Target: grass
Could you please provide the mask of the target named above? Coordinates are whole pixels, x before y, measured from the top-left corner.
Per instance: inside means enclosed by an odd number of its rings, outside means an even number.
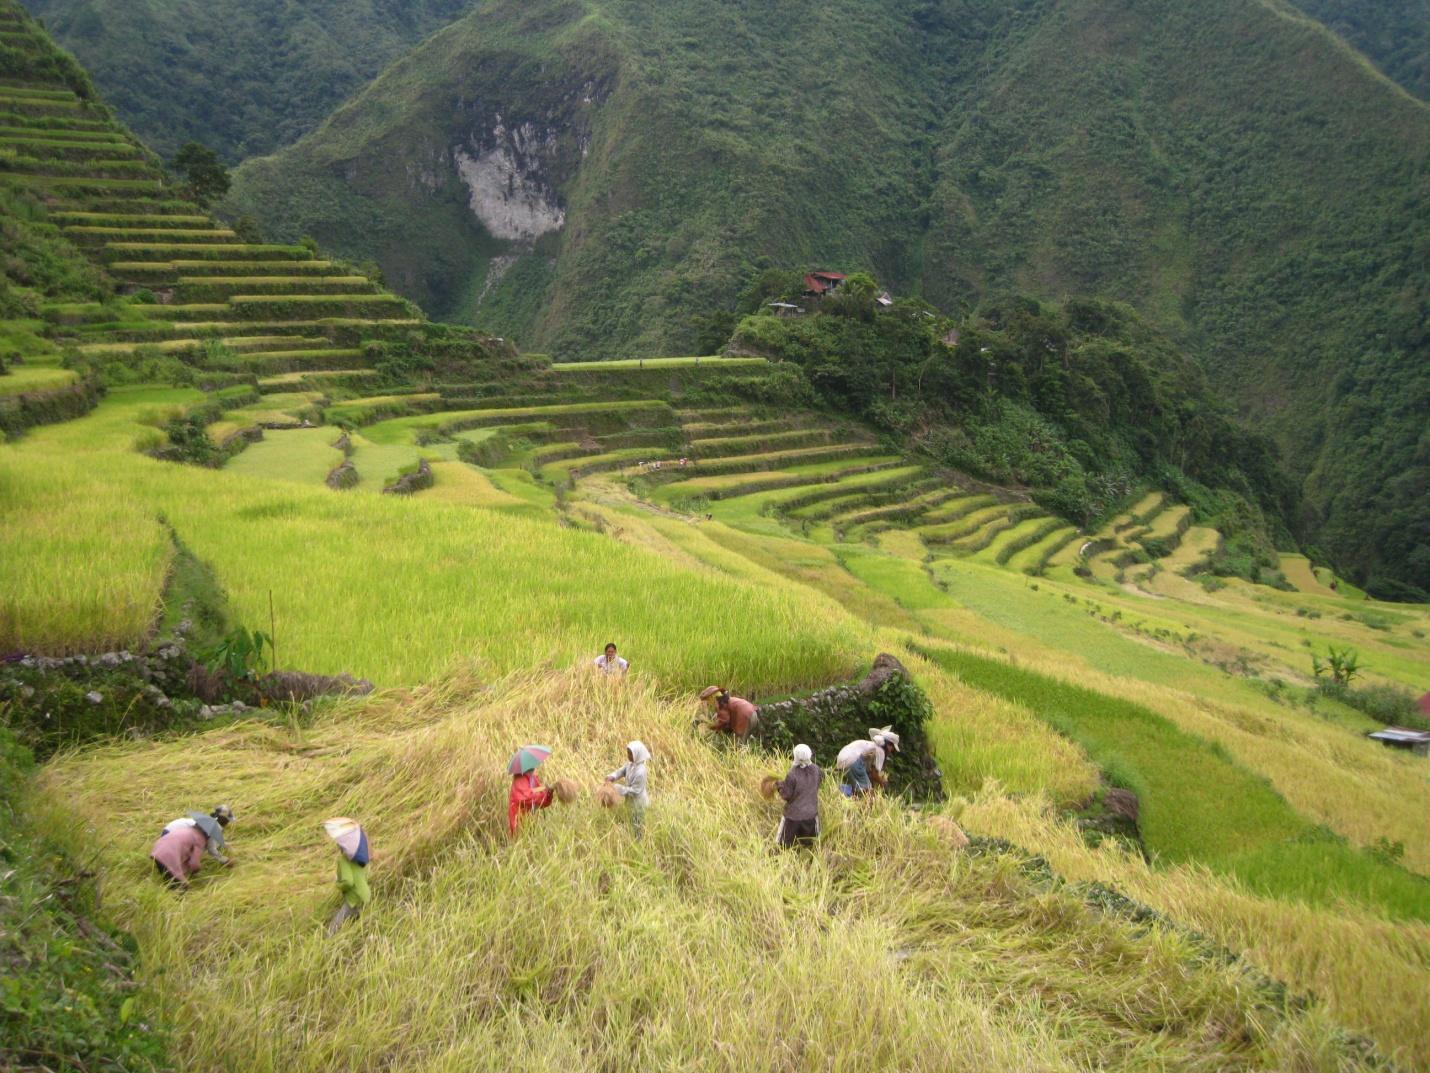
[[[0,375],[0,397],[36,391],[50,390],[68,385],[77,379],[77,374],[72,370],[52,366],[30,365],[20,365],[10,369],[6,375]]]
[[[1149,709],[980,656],[940,649],[924,653],[968,684],[1030,706],[1058,730],[1081,744],[1115,783],[1137,792],[1141,803],[1140,829],[1149,851],[1170,862],[1199,861],[1238,877],[1253,889],[1272,896],[1302,899],[1314,904],[1335,905],[1344,900],[1365,902],[1397,919],[1430,920],[1430,882],[1317,832],[1266,783],[1234,762],[1220,747],[1191,735]]]
[[[797,589],[771,593],[716,577],[690,577],[653,556],[611,545],[597,534],[562,530],[551,523],[417,499],[411,504],[380,497],[342,495],[303,485],[337,462],[332,428],[269,434],[274,447],[255,443],[218,474],[93,450],[100,443],[127,445],[143,428],[136,420],[150,400],[140,393],[106,400],[95,419],[40,429],[17,445],[0,448],[0,471],[6,476],[3,521],[21,552],[5,556],[6,591],[16,594],[0,645],[63,650],[101,637],[124,643],[142,635],[156,605],[167,553],[156,518],[163,514],[195,554],[215,568],[241,621],[267,621],[267,593],[275,591],[285,661],[317,671],[357,670],[380,681],[410,683],[434,676],[464,652],[495,674],[547,659],[568,662],[607,634],[619,634],[671,682],[698,683],[712,674],[794,689],[844,676],[862,654],[860,626],[851,620],[807,624],[806,600]],[[684,608],[717,605],[750,624],[737,635],[713,638]],[[764,656],[750,656],[751,643],[762,643]]]
[[[321,486],[328,473],[343,460],[342,452],[332,447],[340,432],[330,427],[317,427],[312,429],[268,430],[261,441],[251,445],[230,460],[225,468],[234,475]]]
[[[831,482],[846,476],[891,467],[900,461],[897,456],[870,455],[866,457],[791,465],[762,471],[737,472],[673,482],[658,487],[651,493],[656,500],[667,502],[683,498],[708,497],[716,499],[753,492]],[[779,467],[779,461],[771,458],[770,466]]]
[[[810,856],[770,853],[775,812],[752,788],[773,762],[757,753],[718,755],[684,728],[686,712],[643,678],[612,684],[582,675],[529,674],[491,685],[461,678],[361,709],[341,708],[305,731],[246,724],[182,742],[110,746],[51,765],[44,784],[70,807],[51,821],[60,830],[103,821],[109,836],[99,849],[112,911],[143,943],[165,1006],[185,1013],[174,1046],[185,1068],[378,1070],[399,1057],[410,1070],[506,1069],[513,1046],[529,1047],[560,1068],[678,1067],[709,1045],[714,1015],[723,1063],[743,1066],[1039,1069],[1208,1067],[1227,1071],[1286,1066],[1356,1068],[1358,1061],[1317,1008],[1290,1007],[1243,965],[1208,956],[1194,938],[1156,922],[1135,925],[1006,855],[951,855],[935,828],[889,802],[847,807],[826,781],[822,845]],[[633,734],[652,747],[652,805],[645,841],[633,843],[621,818],[582,801],[529,818],[516,841],[505,837],[505,763],[512,743],[540,736],[557,750],[547,767],[591,788]],[[143,868],[157,801],[206,800],[221,769],[223,792],[239,812],[229,840],[239,864],[176,901]],[[374,904],[334,942],[324,939],[320,922],[332,907],[332,853],[317,824],[333,812],[359,816],[372,838]],[[796,1026],[796,1035],[771,1038],[771,1018]]]

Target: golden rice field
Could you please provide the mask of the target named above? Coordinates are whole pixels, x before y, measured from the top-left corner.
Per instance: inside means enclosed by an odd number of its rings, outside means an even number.
[[[1430,1065],[1430,928],[1422,911],[1390,917],[1373,898],[1327,903],[1272,884],[1258,893],[1229,871],[1087,847],[1068,817],[1103,785],[1095,754],[1040,704],[971,684],[932,657],[960,651],[1135,705],[1209,747],[1213,764],[1262,784],[1279,817],[1322,826],[1350,850],[1398,842],[1409,883],[1430,871],[1430,766],[1366,741],[1367,717],[1329,701],[1310,709],[1290,697],[1309,683],[1310,652],[1353,643],[1374,681],[1407,686],[1430,675],[1427,608],[1370,603],[1350,593],[1280,592],[1235,582],[1212,592],[1171,569],[1124,581],[1077,578],[1065,563],[1033,579],[984,548],[964,557],[903,527],[842,543],[828,524],[790,524],[770,512],[853,464],[792,465],[665,484],[645,503],[611,474],[556,491],[520,468],[478,470],[434,449],[435,487],[408,498],[327,491],[318,475],[339,458],[325,429],[307,430],[216,472],[156,462],[134,453],[194,391],[146,388],[115,391],[86,419],[36,430],[0,451],[0,646],[64,651],[133,643],[155,622],[176,535],[217,573],[241,621],[264,623],[273,593],[280,663],[367,676],[395,691],[324,712],[313,726],[239,725],[176,741],[108,745],[58,759],[44,773],[51,824],[99,853],[108,905],[137,936],[187,1067],[284,1070],[504,1068],[513,1045],[555,1068],[692,1068],[1329,1069],[1375,1068],[1344,1032],[1362,1033],[1405,1069]],[[774,814],[752,789],[776,758],[718,753],[689,732],[687,690],[719,679],[763,697],[847,678],[881,650],[898,653],[935,705],[929,735],[968,829],[1041,855],[1071,884],[1111,884],[1177,924],[1139,924],[1088,905],[1088,890],[1036,878],[999,853],[955,854],[924,821],[888,803],[854,810],[829,793],[822,848],[809,860],[770,853]],[[512,745],[533,737],[558,747],[552,770],[592,786],[634,735],[653,747],[655,808],[644,844],[586,801],[541,815],[514,844],[504,839],[504,760]],[[238,866],[176,901],[142,867],[156,818],[216,797],[235,804]],[[344,811],[368,823],[375,847],[373,912],[333,944],[321,937],[332,863],[315,825]],[[638,672],[619,689],[578,670],[608,640],[617,640]],[[418,451],[387,432],[357,440],[377,474]],[[1248,965],[1212,958],[1181,924],[1243,956]],[[677,509],[694,492],[717,495],[712,520]],[[1309,1004],[1285,1008],[1257,974],[1276,977]],[[888,471],[842,478],[854,492],[890,486]],[[1170,533],[1185,520],[1164,508],[1150,523]],[[440,413],[384,425],[434,425]]]
[[[684,706],[664,700],[650,679],[612,682],[575,674],[526,674],[493,684],[463,677],[327,715],[309,729],[247,723],[185,741],[106,746],[50,764],[42,781],[56,805],[50,823],[96,845],[110,909],[139,938],[184,1067],[281,1071],[509,1069],[514,1056],[550,1068],[1130,1070],[1375,1069],[1377,1063],[1344,1039],[1337,1001],[1290,1006],[1251,964],[1223,960],[1187,931],[1090,906],[1087,891],[1060,883],[1008,855],[953,850],[937,826],[889,801],[848,805],[826,783],[822,847],[813,855],[774,852],[775,811],[754,790],[774,762],[755,753],[719,754],[687,731]],[[1027,808],[996,795],[967,809],[974,831],[1002,825],[1060,849],[1080,879],[1121,869],[1143,897],[1174,900],[1205,929],[1254,925],[1257,907],[1195,874],[1160,876],[1114,860],[1100,867]],[[144,856],[158,817],[222,791],[239,815],[228,834],[237,865],[178,899],[154,881]],[[360,817],[370,830],[374,904],[333,942],[321,927],[335,900],[320,821],[333,813]],[[533,738],[554,746],[549,772],[577,779],[588,796],[528,818],[517,840],[506,838],[504,762],[513,743]],[[589,793],[633,736],[650,746],[653,802],[644,842],[632,841],[622,814],[594,808]],[[1377,940],[1375,921],[1344,917],[1329,934],[1294,927],[1279,957],[1331,958],[1351,940]],[[1400,935],[1376,967],[1405,969],[1426,936]],[[1413,1004],[1417,996],[1370,988],[1365,1004],[1383,995]],[[1420,1054],[1401,1023],[1401,1059]]]

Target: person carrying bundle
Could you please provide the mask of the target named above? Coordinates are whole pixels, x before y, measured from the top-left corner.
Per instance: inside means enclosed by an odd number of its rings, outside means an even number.
[[[812,846],[819,834],[818,803],[818,790],[822,780],[822,770],[812,762],[812,751],[807,744],[797,744],[792,751],[793,763],[786,777],[774,786],[785,803],[782,818],[776,833],[776,842],[783,847],[797,845]]]
[[[843,772],[850,796],[863,796],[872,792],[875,780],[881,786],[887,781],[882,773],[887,752],[897,752],[899,747],[899,737],[889,725],[883,728],[870,728],[868,739],[862,739],[850,743],[841,749],[836,759],[836,768]]]
[[[222,853],[225,846],[224,829],[233,819],[232,809],[225,805],[219,805],[209,813],[192,812],[169,823],[151,848],[151,857],[159,874],[175,887],[187,888],[190,877],[199,870],[206,852],[225,867],[232,867],[233,861]]]
[[[332,937],[347,919],[358,916],[371,899],[365,868],[371,858],[366,834],[357,822],[346,817],[337,817],[323,822],[324,830],[337,846],[339,853],[336,876],[336,881],[343,899],[328,926],[328,935]]]
[[[636,740],[629,743],[626,749],[627,763],[605,777],[625,800],[629,810],[634,837],[638,840],[643,836],[644,815],[650,801],[647,785],[646,766],[651,754],[641,741]],[[626,785],[618,785],[623,779]]]

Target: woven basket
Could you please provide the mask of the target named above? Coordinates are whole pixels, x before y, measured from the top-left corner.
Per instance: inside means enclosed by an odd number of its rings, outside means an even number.
[[[617,788],[610,783],[602,783],[595,793],[596,800],[603,808],[611,808],[620,802],[621,795]]]
[[[552,788],[557,799],[563,803],[570,803],[576,800],[580,792],[578,784],[572,779],[563,777],[556,780]]]

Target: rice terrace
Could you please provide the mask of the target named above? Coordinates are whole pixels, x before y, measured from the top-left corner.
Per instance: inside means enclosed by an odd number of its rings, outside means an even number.
[[[484,0],[353,5],[0,0],[0,1071],[943,1070],[1430,1070],[1430,356],[1426,324],[1427,13],[1277,0],[709,4]]]

